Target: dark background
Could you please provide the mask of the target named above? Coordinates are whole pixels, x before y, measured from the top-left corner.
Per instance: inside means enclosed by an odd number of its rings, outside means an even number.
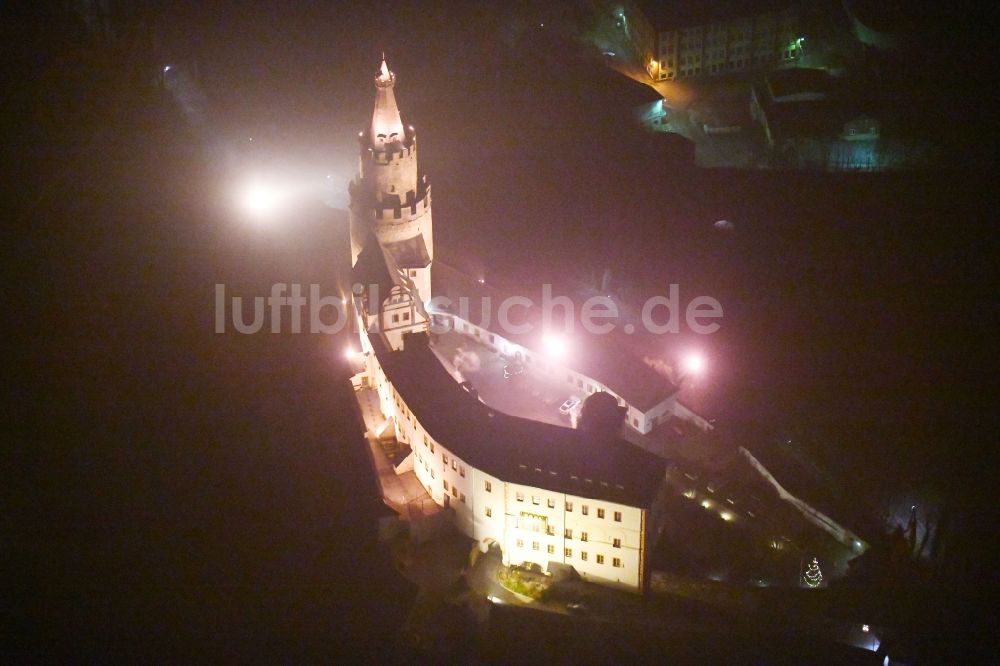
[[[621,101],[643,93],[577,52],[564,34],[574,12],[528,4],[491,7],[444,3],[347,5],[306,2],[137,5],[117,40],[104,43],[56,4],[14,4],[5,21],[5,224],[7,393],[3,530],[7,637],[18,657],[114,660],[326,660],[348,654],[387,659],[410,601],[373,535],[378,504],[342,361],[343,340],[322,336],[213,334],[213,286],[223,282],[235,295],[267,295],[273,282],[321,283],[332,294],[345,261],[346,182],[355,167],[355,134],[370,117],[372,76],[384,49],[398,77],[397,96],[405,119],[420,131],[421,167],[433,177],[438,256],[492,272],[573,281],[608,267],[620,286],[651,294],[676,281],[686,296],[713,294],[727,309],[722,332],[702,342],[711,360],[710,415],[779,435],[793,431],[860,496],[883,498],[908,491],[931,502],[950,497],[974,517],[966,542],[983,572],[994,547],[996,293],[992,135],[975,67],[940,81],[950,113],[950,167],[919,173],[844,175],[695,170],[658,138],[636,132]],[[261,166],[302,177],[333,175],[332,206],[300,201],[277,227],[256,228],[233,210],[231,191],[248,171]],[[194,115],[154,77],[165,62],[188,74],[205,99]],[[734,221],[736,233],[722,235],[711,226],[718,218]],[[975,31],[956,24],[968,48],[976,49]],[[540,16],[553,30],[533,29]]]

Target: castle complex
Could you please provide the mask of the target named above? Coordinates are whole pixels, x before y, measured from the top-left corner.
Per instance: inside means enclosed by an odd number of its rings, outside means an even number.
[[[381,417],[399,444],[408,448],[405,460],[396,467],[397,474],[414,474],[430,500],[450,516],[457,529],[486,548],[496,543],[502,550],[504,564],[530,564],[549,571],[556,567],[572,567],[585,579],[639,592],[648,583],[648,555],[659,533],[666,462],[610,433],[562,427],[505,414],[484,403],[468,385],[458,383],[432,349],[432,339],[441,329],[465,335],[535,373],[543,373],[584,395],[601,394],[625,416],[628,426],[641,433],[650,431],[659,421],[678,415],[696,420],[676,399],[677,388],[640,361],[620,352],[587,354],[586,364],[573,368],[546,357],[536,337],[510,335],[489,322],[475,321],[467,313],[435,304],[435,297],[445,296],[484,301],[485,286],[451,267],[435,265],[429,180],[418,169],[415,128],[402,123],[394,94],[395,77],[384,61],[375,79],[376,97],[371,124],[359,134],[360,164],[358,175],[349,185],[353,280],[369,287],[351,299],[364,363],[356,380],[361,389],[376,392]]]

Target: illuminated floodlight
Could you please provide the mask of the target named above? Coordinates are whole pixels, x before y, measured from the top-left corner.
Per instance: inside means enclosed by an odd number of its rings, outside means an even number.
[[[685,374],[695,375],[699,375],[704,372],[706,365],[706,360],[700,353],[689,353],[682,360],[683,369]]]
[[[732,521],[734,517],[732,513],[728,511],[722,511],[719,515],[721,519],[727,522]]]
[[[688,499],[692,499],[692,500],[696,498],[696,491],[693,489],[689,489],[683,493],[683,496]]]
[[[568,345],[563,337],[554,335],[543,335],[542,340],[543,346],[547,354],[551,357],[556,359],[560,359],[565,357],[568,351]]]
[[[353,358],[356,352],[351,348],[349,348],[345,350],[345,357],[349,360]]]
[[[866,633],[870,632],[870,626],[867,624],[863,624],[862,627],[862,631]]]
[[[282,193],[275,187],[256,179],[245,186],[240,195],[240,203],[244,211],[255,217],[264,217],[274,212],[282,200]]]
[[[167,65],[163,67],[163,72],[164,74],[168,73],[171,69],[171,65]]]
[[[708,499],[705,499],[700,503],[703,508],[707,509],[711,509],[713,505],[712,501]]]

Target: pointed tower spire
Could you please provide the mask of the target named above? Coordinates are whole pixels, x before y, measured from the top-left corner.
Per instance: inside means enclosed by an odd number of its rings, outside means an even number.
[[[387,145],[404,140],[404,129],[396,103],[393,91],[396,76],[389,70],[383,53],[383,58],[378,76],[375,77],[376,95],[375,106],[370,131],[370,136],[372,144],[376,149]]]

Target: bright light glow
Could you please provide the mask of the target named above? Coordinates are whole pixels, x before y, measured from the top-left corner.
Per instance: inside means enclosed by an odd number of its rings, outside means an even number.
[[[870,626],[867,624],[863,624],[862,627],[862,631],[867,633],[868,632],[870,631]]]
[[[706,364],[705,358],[701,354],[695,353],[690,353],[683,358],[683,367],[685,374],[700,374],[704,371]]]
[[[690,499],[695,499],[696,495],[696,493],[694,489],[689,489],[683,493],[683,497]]]
[[[734,517],[732,513],[728,511],[722,511],[719,515],[721,519],[728,522],[733,520]]]
[[[273,213],[281,201],[282,193],[274,187],[260,181],[256,180],[246,185],[240,196],[240,204],[246,212],[256,217],[263,217]]]
[[[546,352],[552,358],[560,359],[566,356],[568,350],[568,346],[565,340],[561,336],[547,335],[543,335],[542,342]]]
[[[165,67],[164,65],[163,72],[165,73],[169,72],[171,70],[171,66],[170,65],[166,65]]]
[[[701,502],[701,506],[706,509],[711,509],[713,505],[713,504],[712,500],[706,499]]]
[[[353,349],[349,348],[345,351],[345,358],[349,359],[353,358],[356,352]]]

